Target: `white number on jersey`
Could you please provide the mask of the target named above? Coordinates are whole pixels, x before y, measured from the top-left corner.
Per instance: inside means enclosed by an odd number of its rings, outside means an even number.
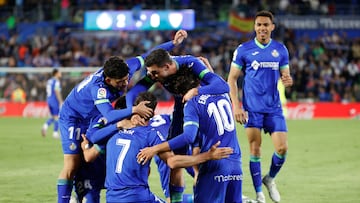
[[[166,120],[160,115],[155,115],[154,117],[153,115],[151,126],[154,127],[158,127],[162,125],[166,124]]]
[[[223,99],[222,99],[216,102],[216,104],[213,102],[208,105],[207,111],[210,118],[213,114],[217,127],[218,133],[219,136],[223,135],[225,130],[228,131],[232,131],[235,129],[235,125],[231,109],[231,105],[230,104],[227,100]]]
[[[131,140],[124,139],[118,138],[116,141],[116,145],[118,145],[122,148],[118,156],[118,158],[116,166],[116,173],[121,173],[122,171],[123,162],[127,153],[130,147],[131,141]]]
[[[76,135],[76,140],[80,140],[80,135],[81,137],[80,132],[81,134],[81,128],[76,128],[75,130],[73,126],[72,126],[68,128],[69,135],[69,139],[73,139],[75,133]]]

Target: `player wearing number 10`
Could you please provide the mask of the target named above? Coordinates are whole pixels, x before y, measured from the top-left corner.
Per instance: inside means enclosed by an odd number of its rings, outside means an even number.
[[[233,153],[227,158],[219,160],[214,160],[208,161],[199,165],[199,174],[194,193],[194,202],[211,202],[213,203],[242,202],[242,180],[241,157],[241,152],[236,134],[235,122],[233,116],[231,105],[228,94],[218,94],[214,95],[208,94],[199,94],[188,101],[184,107],[184,118],[183,133],[168,141],[155,146],[142,149],[138,155],[138,161],[145,160],[144,163],[156,154],[160,152],[167,151],[179,148],[194,142],[197,136],[202,135],[199,137],[201,152],[208,151],[212,145],[220,141],[220,147],[229,147],[233,148]],[[186,73],[181,75],[179,70],[175,78],[168,84],[171,89],[183,95],[190,89],[196,87],[198,84],[197,78],[191,74]]]

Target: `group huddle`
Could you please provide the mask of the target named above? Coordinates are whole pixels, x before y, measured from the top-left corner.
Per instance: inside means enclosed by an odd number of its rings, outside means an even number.
[[[189,55],[175,56],[170,55],[171,49],[181,44],[187,37],[187,31],[179,30],[172,41],[161,44],[142,55],[124,60],[120,57],[114,56],[107,59],[102,67],[75,86],[63,102],[57,102],[62,107],[58,111],[60,135],[64,157],[64,164],[58,178],[57,191],[59,203],[69,203],[73,189],[79,202],[100,202],[100,191],[106,188],[106,203],[133,202],[186,202],[183,197],[184,187],[183,171],[185,167],[194,178],[193,202],[202,203],[265,202],[262,184],[266,186],[273,201],[280,202],[280,195],[276,187],[274,180],[285,160],[287,149],[287,130],[277,89],[278,79],[287,87],[292,85],[288,62],[288,53],[285,46],[269,38],[274,27],[272,14],[266,11],[260,11],[255,19],[256,38],[241,45],[235,50],[227,82],[214,72],[209,62],[206,58]],[[250,144],[250,170],[256,195],[255,201],[242,196],[243,177],[240,148],[236,131],[236,122],[243,124]],[[154,115],[157,103],[156,98],[148,89],[158,82],[174,96],[174,111],[170,114]],[[269,173],[262,179],[260,156],[261,134],[262,129],[271,135],[275,148]],[[156,161],[165,197],[158,197],[150,191],[148,179],[152,157]],[[242,91],[242,109],[239,100],[237,78],[244,73],[244,81]],[[145,74],[130,89],[128,86],[133,74],[139,71]]]

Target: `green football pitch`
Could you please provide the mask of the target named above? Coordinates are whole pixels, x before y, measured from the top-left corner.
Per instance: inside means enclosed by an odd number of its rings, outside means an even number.
[[[289,120],[288,124],[289,134],[289,148],[287,160],[277,178],[277,185],[284,203],[341,203],[360,202],[360,120]],[[11,203],[56,202],[56,187],[57,177],[62,167],[63,160],[60,140],[52,139],[50,129],[46,138],[40,136],[40,129],[45,119],[23,118],[0,118],[0,202]],[[244,174],[243,189],[244,194],[253,198],[255,197],[248,168],[249,150],[242,126],[238,126],[238,137],[242,149],[243,170]],[[267,172],[273,148],[269,135],[263,135],[262,158],[262,166],[263,174]],[[149,181],[152,191],[162,197],[156,166],[153,164]],[[192,178],[186,174],[186,193],[191,193]],[[266,193],[267,202],[271,202]],[[103,196],[101,202],[105,202]]]

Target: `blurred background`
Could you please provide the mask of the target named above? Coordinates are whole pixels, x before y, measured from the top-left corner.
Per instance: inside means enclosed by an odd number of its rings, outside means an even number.
[[[82,0],[0,0],[0,113],[5,111],[1,105],[7,102],[19,102],[25,104],[45,101],[46,97],[45,91],[46,81],[50,76],[51,69],[60,68],[63,72],[62,85],[64,98],[81,79],[102,65],[109,56],[118,55],[127,58],[141,54],[158,44],[171,40],[176,30],[183,28],[188,31],[189,36],[183,44],[172,51],[172,55],[191,54],[197,56],[204,56],[208,58],[216,73],[227,79],[233,52],[239,44],[254,37],[253,31],[253,17],[258,10],[270,10],[275,16],[276,29],[273,33],[273,38],[284,43],[289,50],[291,73],[294,79],[294,86],[287,89],[285,93],[291,113],[298,111],[303,114],[294,116],[303,117],[314,116],[314,106],[298,106],[304,103],[320,103],[352,104],[344,109],[341,116],[348,117],[356,117],[360,109],[359,105],[360,99],[360,2],[356,0],[226,0],[219,1],[210,0]],[[161,101],[172,101],[172,96],[158,85],[152,89]],[[158,26],[153,26],[154,13],[157,19]],[[325,110],[336,106],[324,106]]]

